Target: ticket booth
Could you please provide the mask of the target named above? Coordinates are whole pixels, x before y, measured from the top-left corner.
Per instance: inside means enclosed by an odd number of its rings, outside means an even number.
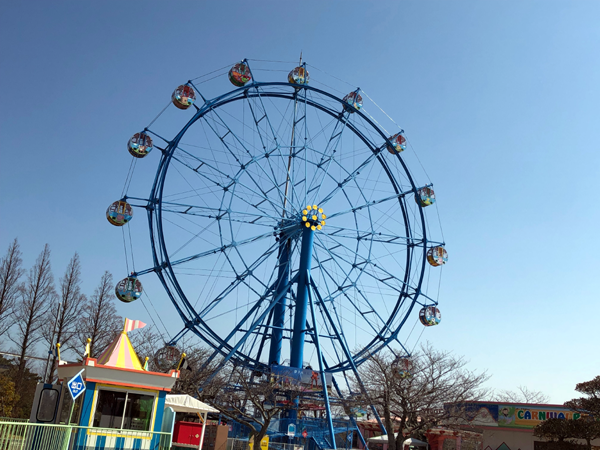
[[[60,364],[58,368],[59,381],[66,382],[81,371],[86,386],[70,423],[79,425],[73,430],[76,435],[72,437],[73,449],[95,448],[99,449],[108,448],[135,449],[156,448],[158,442],[170,441],[170,436],[161,432],[166,396],[175,383],[179,375],[178,370],[171,370],[167,373],[151,372],[144,369],[127,335],[128,318],[124,330],[98,358],[85,358],[81,363],[67,364]]]

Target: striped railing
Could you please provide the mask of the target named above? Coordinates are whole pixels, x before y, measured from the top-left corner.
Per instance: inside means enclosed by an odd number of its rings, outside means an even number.
[[[171,446],[171,434],[159,432],[127,430],[46,424],[36,424],[21,422],[0,421],[0,450],[169,450]]]
[[[10,421],[11,422],[0,422],[0,450],[67,450],[71,431],[71,427],[63,425],[49,425]]]
[[[71,443],[68,450],[157,450],[169,450],[171,447],[171,433],[129,430],[102,428],[71,426],[72,430]]]

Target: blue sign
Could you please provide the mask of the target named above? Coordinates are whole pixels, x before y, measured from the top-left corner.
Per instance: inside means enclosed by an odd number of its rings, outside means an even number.
[[[82,375],[85,369],[82,369],[81,371],[72,378],[71,378],[67,384],[69,390],[73,399],[76,400],[86,389],[86,387]]]
[[[296,432],[296,427],[294,424],[290,423],[288,426],[287,435],[290,437],[294,437]]]

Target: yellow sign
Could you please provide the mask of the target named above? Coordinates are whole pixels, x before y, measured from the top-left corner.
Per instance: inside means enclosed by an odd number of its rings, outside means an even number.
[[[261,439],[260,446],[260,450],[268,450],[269,444],[269,436],[267,435]],[[254,441],[251,437],[248,444],[249,450],[253,450]]]

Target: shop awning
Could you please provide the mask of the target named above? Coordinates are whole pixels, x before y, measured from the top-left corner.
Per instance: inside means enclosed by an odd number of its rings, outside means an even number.
[[[423,447],[428,448],[428,443],[412,438],[407,438],[402,444],[414,447]],[[368,443],[381,444],[388,444],[388,439],[387,435],[382,435],[380,436],[372,437],[368,439]],[[398,433],[395,433],[394,437],[396,438]]]
[[[166,396],[165,407],[171,407],[176,412],[200,413],[213,412],[219,412],[216,409],[186,394],[168,394]]]
[[[374,437],[370,437],[368,440],[368,442],[372,443],[387,444],[388,442],[388,437],[385,433],[384,435]],[[396,437],[398,433],[394,433],[394,438]]]
[[[429,445],[425,442],[412,438],[407,438],[403,443],[404,446],[409,445],[407,446],[416,447],[422,447],[427,448],[428,446]]]

